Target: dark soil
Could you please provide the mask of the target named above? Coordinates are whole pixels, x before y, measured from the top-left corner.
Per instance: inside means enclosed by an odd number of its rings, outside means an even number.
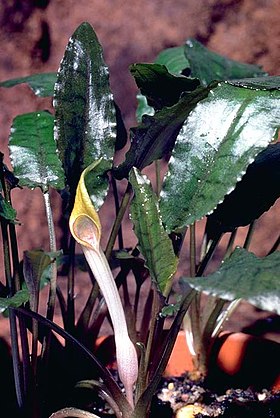
[[[230,388],[225,393],[221,392],[216,392],[214,382],[210,384],[202,381],[194,383],[186,374],[179,378],[172,378],[164,381],[157,395],[160,401],[155,400],[152,409],[156,415],[157,408],[159,408],[161,417],[172,418],[176,412],[187,405],[198,404],[203,407],[203,412],[196,414],[196,418],[209,417],[238,418],[280,418],[280,392],[273,393],[264,389],[258,392],[251,389]]]
[[[199,406],[201,409],[197,412],[196,418],[212,417],[231,418],[280,418],[280,392],[275,392],[262,389],[256,391],[252,388],[242,389],[233,387],[225,391],[219,390],[215,387],[215,381],[211,382],[204,380],[194,382],[187,373],[179,377],[162,379],[158,390],[153,399],[150,412],[150,417],[171,418],[187,418],[191,416],[183,413],[184,408],[191,405]],[[104,404],[103,400],[97,396],[93,398],[92,392],[88,393],[84,392],[78,394],[79,401],[74,407],[83,408],[98,415],[102,418],[114,418],[115,416],[113,412],[108,405]]]

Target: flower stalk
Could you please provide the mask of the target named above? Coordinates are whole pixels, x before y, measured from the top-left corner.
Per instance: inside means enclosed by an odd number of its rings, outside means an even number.
[[[97,281],[106,302],[113,326],[116,346],[116,357],[119,376],[125,388],[127,399],[133,407],[134,402],[133,397],[133,387],[138,375],[138,360],[136,350],[134,345],[130,339],[128,332],[125,315],[119,293],[117,287],[107,260],[100,244],[101,232],[101,224],[97,213],[92,203],[85,184],[85,176],[99,164],[100,159],[86,168],[82,174],[76,192],[74,207],[69,220],[70,231],[75,239],[81,246],[87,261]]]

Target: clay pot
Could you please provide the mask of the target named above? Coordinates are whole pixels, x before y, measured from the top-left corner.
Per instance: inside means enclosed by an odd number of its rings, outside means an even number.
[[[276,390],[280,390],[280,344],[274,341],[240,332],[235,333],[225,332],[218,337],[212,349],[209,367],[209,385],[213,382],[216,387],[230,387],[251,388],[257,390],[265,388]],[[177,377],[188,371],[193,371],[193,362],[186,343],[184,332],[180,331],[165,371],[165,376],[172,376]],[[114,341],[112,336],[106,337],[101,336],[98,340],[98,348],[96,353],[103,363],[110,367],[117,367],[112,359],[112,353],[114,353]]]
[[[218,384],[229,387],[239,387],[244,388],[251,387],[254,389],[260,389],[264,388],[276,390],[280,390],[280,344],[274,341],[240,332],[236,333],[228,333],[221,334],[214,344],[211,356],[211,361],[209,365],[209,382],[214,381],[216,386]],[[179,376],[187,371],[193,371],[192,358],[187,348],[184,333],[180,332],[178,336],[164,375],[175,376]]]

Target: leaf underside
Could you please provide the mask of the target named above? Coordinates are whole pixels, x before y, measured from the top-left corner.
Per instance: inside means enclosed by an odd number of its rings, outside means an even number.
[[[235,228],[248,225],[254,220],[258,218],[273,205],[280,195],[280,142],[270,145],[257,156],[254,162],[250,164],[246,172],[241,181],[237,183],[236,187],[230,194],[226,196],[223,202],[219,204],[212,214],[207,217],[206,232],[208,239],[213,240],[222,233],[228,232],[232,232]]]

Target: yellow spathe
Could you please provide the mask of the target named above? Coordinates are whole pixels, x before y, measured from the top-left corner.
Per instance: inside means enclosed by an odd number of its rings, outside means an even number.
[[[101,234],[101,225],[99,217],[92,203],[85,184],[85,179],[86,175],[98,165],[101,160],[97,160],[91,164],[82,172],[77,188],[74,206],[70,217],[69,224],[70,230],[73,236],[78,243],[92,249],[96,249],[99,246]]]

